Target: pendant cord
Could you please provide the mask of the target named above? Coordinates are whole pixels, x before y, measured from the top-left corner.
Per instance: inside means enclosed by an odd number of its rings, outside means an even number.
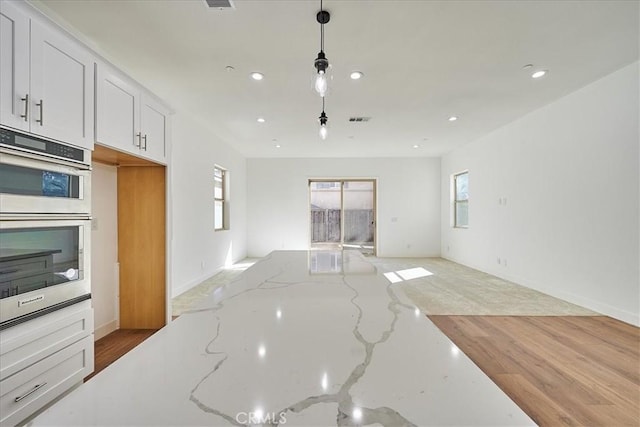
[[[325,50],[324,49],[324,25],[325,24],[321,23],[321,51]],[[322,13],[323,9],[323,0],[321,0],[321,8],[320,10]]]
[[[322,100],[322,111],[324,114],[325,106],[325,98],[323,95]]]

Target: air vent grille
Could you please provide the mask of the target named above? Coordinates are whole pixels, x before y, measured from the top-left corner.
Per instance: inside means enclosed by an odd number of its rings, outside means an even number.
[[[349,120],[349,122],[367,122],[372,118],[370,117],[350,117]]]
[[[233,0],[205,0],[208,6],[212,8],[224,9],[229,8],[235,8],[234,3],[233,5]]]

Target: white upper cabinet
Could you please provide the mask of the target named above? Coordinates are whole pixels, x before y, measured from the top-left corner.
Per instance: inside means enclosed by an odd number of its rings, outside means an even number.
[[[142,88],[112,67],[99,62],[96,67],[96,142],[123,151],[161,163],[166,163],[167,126],[168,110],[146,93]]]
[[[114,70],[102,64],[96,64],[96,142],[121,150],[131,152],[137,152],[141,144],[138,136],[139,128],[140,91],[136,86],[126,81]]]
[[[1,1],[1,12],[0,31],[2,36],[0,56],[2,85],[0,122],[5,125],[86,148],[93,149],[94,61],[91,52],[58,29],[35,18],[31,19],[19,7],[9,2]]]
[[[30,105],[29,95],[29,18],[9,2],[4,1],[0,3],[0,123],[14,128],[29,131],[29,122],[28,109]]]
[[[151,98],[143,95],[141,105],[141,119],[142,147],[147,156],[153,159],[165,159],[167,123],[167,112],[162,106]]]
[[[32,21],[31,27],[31,104],[33,109],[31,115],[31,132],[88,148],[93,148],[93,113],[94,61],[92,56],[83,48],[58,32]]]

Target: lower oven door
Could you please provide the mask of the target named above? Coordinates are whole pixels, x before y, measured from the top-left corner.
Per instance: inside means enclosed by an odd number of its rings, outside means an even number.
[[[75,219],[63,220],[34,220],[0,221],[0,329],[37,316],[78,301],[90,297],[90,219],[80,220]]]

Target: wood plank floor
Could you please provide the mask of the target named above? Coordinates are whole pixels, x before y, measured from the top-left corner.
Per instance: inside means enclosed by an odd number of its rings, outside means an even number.
[[[95,365],[94,372],[83,380],[86,382],[94,376],[141,343],[158,330],[134,329],[119,329],[100,339],[95,342]]]
[[[608,317],[600,316],[579,317],[575,316],[552,317],[476,316],[427,316],[513,400],[540,426],[640,426],[640,329]]]

